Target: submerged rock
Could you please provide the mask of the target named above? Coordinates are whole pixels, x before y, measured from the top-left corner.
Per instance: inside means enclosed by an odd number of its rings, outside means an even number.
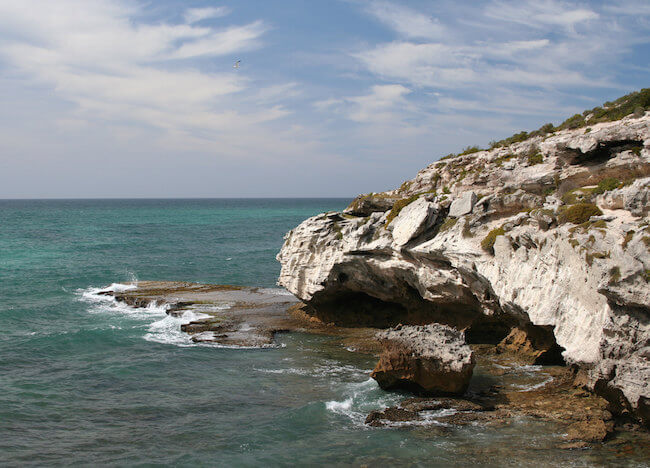
[[[401,326],[381,332],[377,336],[384,346],[380,359],[371,376],[383,389],[406,389],[425,394],[463,394],[467,389],[475,363],[471,349],[465,343],[464,334],[448,326],[437,324],[423,326]]]

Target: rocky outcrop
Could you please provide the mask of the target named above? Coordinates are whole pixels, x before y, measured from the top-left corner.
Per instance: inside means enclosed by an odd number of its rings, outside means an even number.
[[[434,324],[425,326],[400,326],[378,333],[377,337],[383,343],[383,349],[378,363],[371,375],[383,389],[397,389],[402,388],[415,391],[418,393],[440,395],[463,394],[468,387],[475,363],[472,352],[465,342],[463,333],[444,325]]]
[[[469,342],[499,344],[514,329],[545,332],[546,348],[584,372],[586,386],[607,398],[618,413],[632,412],[647,421],[650,417],[650,222],[648,214],[650,163],[650,114],[578,129],[537,136],[509,146],[462,155],[432,163],[398,189],[386,193],[365,195],[363,209],[313,216],[288,233],[277,259],[283,264],[278,282],[307,304],[309,312],[328,323],[390,327],[399,323],[416,325],[443,323],[464,331]],[[535,347],[536,339],[512,336],[502,346]],[[386,200],[397,200],[389,210]]]

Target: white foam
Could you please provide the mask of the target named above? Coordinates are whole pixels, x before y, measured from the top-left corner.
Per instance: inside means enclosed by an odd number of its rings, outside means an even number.
[[[98,292],[123,292],[131,290],[137,289],[137,285],[133,284],[113,283],[111,285],[105,288],[99,290]]]
[[[144,307],[132,307],[123,302],[118,301],[111,295],[98,294],[106,292],[131,290],[137,287],[134,285],[128,285],[115,283],[106,288],[91,288],[76,291],[82,301],[90,304],[88,312],[94,314],[105,314],[120,315],[143,320],[166,315],[167,305],[158,305],[155,301]]]
[[[351,365],[344,365],[326,360],[326,364],[317,365],[312,368],[296,368],[266,369],[256,368],[255,370],[259,372],[277,374],[309,375],[315,377],[333,377],[356,378],[362,377],[368,375],[369,371],[365,369],[361,369]]]
[[[181,314],[174,316],[166,314],[164,318],[154,322],[148,327],[147,332],[143,338],[148,341],[164,344],[169,344],[183,347],[190,346],[197,346],[204,343],[195,343],[191,340],[191,336],[181,330],[181,326],[190,322],[203,319],[209,317],[209,315],[198,313],[191,311],[186,311]]]
[[[386,427],[399,428],[403,427],[426,426],[436,425],[439,426],[449,426],[449,424],[438,420],[439,418],[456,414],[458,411],[452,408],[448,408],[439,410],[423,411],[419,412],[419,419],[417,419],[406,421],[391,421],[382,419],[380,420]]]
[[[352,407],[353,402],[353,398],[349,398],[341,402],[336,401],[332,401],[326,402],[326,409],[333,412],[338,413],[345,413],[349,412]]]
[[[160,305],[154,301],[145,307],[138,307],[130,306],[123,302],[117,300],[111,295],[99,294],[107,292],[118,292],[136,289],[137,285],[129,284],[114,283],[108,287],[102,288],[93,287],[76,291],[80,300],[89,304],[88,312],[92,314],[113,315],[135,320],[149,322],[143,337],[147,341],[184,347],[205,346],[220,348],[239,349],[246,349],[254,347],[239,347],[206,342],[198,343],[194,342],[189,334],[181,331],[181,325],[210,317],[200,311],[206,309],[213,310],[217,309],[224,310],[229,308],[231,304],[223,304],[218,306],[202,307],[198,305],[190,310],[181,311],[174,316],[167,314],[168,305],[164,304]],[[109,327],[116,330],[123,328],[112,323]],[[143,325],[136,325],[130,328],[143,328]],[[273,345],[267,347],[277,347]]]
[[[514,385],[519,388],[524,392],[526,392],[534,390],[545,387],[546,385],[554,380],[552,376],[550,376],[545,380],[537,384],[531,385]]]
[[[371,411],[386,408],[397,404],[404,397],[398,394],[385,392],[380,390],[376,382],[372,379],[368,379],[364,381],[348,384],[347,389],[342,400],[334,400],[325,402],[326,409],[332,413],[344,416],[350,419],[355,426],[366,428],[365,421],[367,414]]]

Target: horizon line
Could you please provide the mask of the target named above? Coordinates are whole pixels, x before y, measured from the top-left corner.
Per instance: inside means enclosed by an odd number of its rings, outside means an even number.
[[[240,197],[47,197],[29,198],[25,197],[21,198],[0,198],[0,201],[50,201],[57,200],[61,201],[74,200],[225,200],[262,199],[293,200],[291,199],[344,199],[355,198],[359,195],[353,196],[309,196],[265,197],[263,196],[249,197],[244,196]]]

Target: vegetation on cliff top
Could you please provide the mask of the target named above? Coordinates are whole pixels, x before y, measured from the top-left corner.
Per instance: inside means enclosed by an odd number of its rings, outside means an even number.
[[[397,201],[394,204],[386,219],[386,226],[388,226],[399,214],[403,208],[407,206],[418,198],[422,194],[416,194],[406,198],[404,198]]]
[[[633,114],[639,117],[643,115],[645,111],[650,111],[650,88],[644,88],[639,91],[630,93],[615,100],[607,102],[602,105],[570,117],[557,126],[548,123],[531,132],[522,131],[504,139],[490,142],[490,148],[496,148],[509,146],[537,136],[544,136],[557,131],[568,129],[575,129],[599,123],[619,120],[629,115]],[[441,160],[452,158],[481,151],[481,147],[475,146],[466,148],[459,154],[452,153],[439,159]]]

